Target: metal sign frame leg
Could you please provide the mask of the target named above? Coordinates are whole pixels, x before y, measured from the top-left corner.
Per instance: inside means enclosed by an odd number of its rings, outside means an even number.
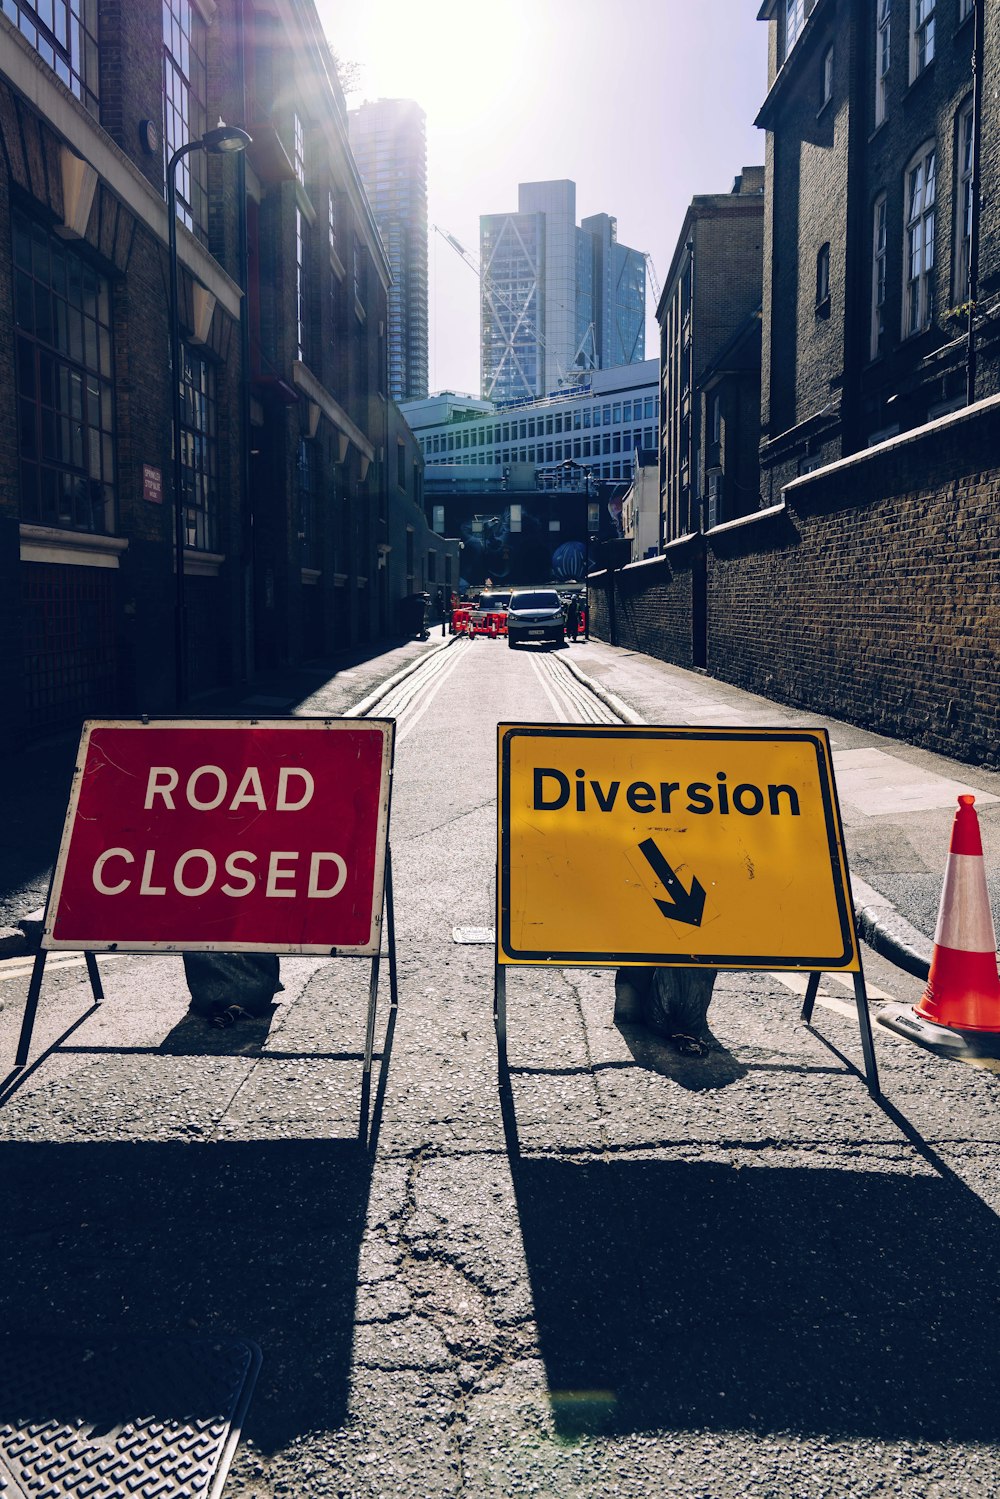
[[[499,1069],[502,1082],[506,1081],[508,1068],[507,1049],[506,979],[506,966],[495,962],[494,985],[494,1022],[496,1031]]]
[[[867,1082],[872,1097],[877,1098],[881,1096],[868,1001],[863,968],[859,968],[858,972],[853,975],[855,999]],[[801,1020],[811,1026],[814,1007],[822,974],[818,972],[810,972],[801,1011]]]
[[[386,907],[391,1009],[396,1009],[398,1005],[398,988],[392,874],[391,848],[387,844],[386,859]]]
[[[47,953],[42,949],[36,955],[33,966],[14,1065],[16,1070],[23,1069],[27,1064]]]
[[[47,954],[43,948],[35,955],[14,1065],[15,1070],[22,1070],[27,1065]],[[96,957],[93,952],[85,951],[84,956],[95,1005],[100,1005],[105,997]]]
[[[382,955],[380,945],[379,950],[372,956],[369,985],[369,999],[366,1026],[359,1135],[362,1142],[367,1140],[369,1124],[369,1110],[380,963]],[[395,1011],[398,1006],[398,998],[395,932],[391,866],[391,854],[387,845],[386,856],[386,875],[384,901],[390,980],[390,993],[391,1009]]]

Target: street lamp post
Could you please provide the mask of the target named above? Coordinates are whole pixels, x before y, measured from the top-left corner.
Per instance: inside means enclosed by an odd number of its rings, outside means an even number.
[[[176,224],[177,216],[176,170],[180,160],[193,151],[204,150],[210,154],[230,154],[242,152],[251,142],[250,134],[237,127],[230,127],[221,122],[196,141],[186,143],[173,153],[167,164],[167,194],[169,262],[169,322],[173,441],[172,481],[174,513],[175,595],[175,707],[180,708],[187,697],[186,641],[184,595],[184,555],[186,535],[185,508],[183,498],[183,466],[181,446],[182,390],[181,346],[179,312],[179,284]]]

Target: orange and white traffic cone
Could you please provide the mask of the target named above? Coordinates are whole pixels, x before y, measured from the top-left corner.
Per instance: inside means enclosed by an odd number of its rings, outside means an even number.
[[[934,942],[934,951],[925,993],[914,1009],[914,1014],[936,1025],[964,1031],[1000,1033],[1000,978],[997,967],[996,938],[987,887],[980,829],[972,794],[959,795]]]

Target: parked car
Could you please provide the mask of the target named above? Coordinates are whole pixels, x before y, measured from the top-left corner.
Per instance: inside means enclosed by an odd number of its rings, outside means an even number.
[[[543,642],[558,646],[564,642],[564,610],[556,589],[534,589],[516,590],[512,593],[507,614],[508,645],[512,648],[525,642]]]

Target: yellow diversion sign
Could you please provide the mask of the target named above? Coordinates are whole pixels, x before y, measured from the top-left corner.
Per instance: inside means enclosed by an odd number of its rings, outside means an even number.
[[[827,733],[819,730],[514,725],[499,725],[498,964],[644,964],[860,972],[852,906]]]

